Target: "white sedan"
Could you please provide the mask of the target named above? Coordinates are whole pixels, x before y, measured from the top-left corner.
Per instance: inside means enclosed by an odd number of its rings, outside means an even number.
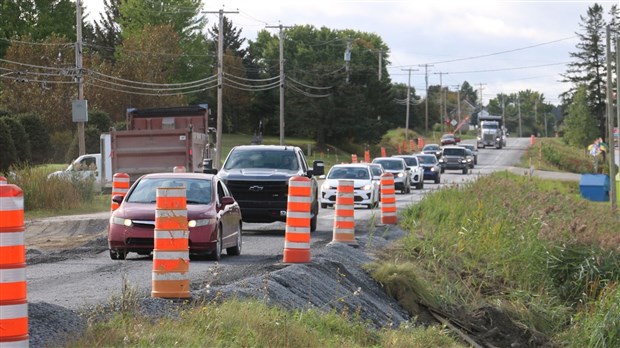
[[[424,168],[420,164],[416,155],[395,155],[395,157],[403,158],[410,169],[410,177],[411,185],[416,187],[418,189],[422,189],[424,185]]]
[[[379,182],[373,179],[372,173],[368,164],[341,164],[333,166],[325,177],[323,184],[321,185],[320,202],[321,208],[326,208],[334,205],[336,201],[337,188],[339,180],[353,180],[354,184],[354,204],[359,205],[364,205],[371,209],[377,207],[379,202]]]

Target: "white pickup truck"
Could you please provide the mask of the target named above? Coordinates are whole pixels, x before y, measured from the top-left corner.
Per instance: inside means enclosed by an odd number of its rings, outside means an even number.
[[[111,166],[103,164],[102,165],[101,154],[85,154],[76,159],[64,170],[51,173],[47,178],[57,177],[67,179],[83,179],[94,178],[95,189],[102,191],[107,189],[111,189],[112,175]]]

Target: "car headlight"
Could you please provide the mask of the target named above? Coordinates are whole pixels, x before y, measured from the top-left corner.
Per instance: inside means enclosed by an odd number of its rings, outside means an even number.
[[[131,219],[128,219],[117,217],[112,216],[110,219],[110,223],[112,224],[123,225],[127,227],[131,227],[133,224]]]
[[[322,191],[323,189],[324,191],[329,189],[329,183],[326,181],[324,181],[321,187]]]
[[[442,157],[440,160],[439,158],[439,163],[443,163],[444,161],[444,160]]]
[[[363,186],[362,189],[363,190],[367,191],[372,189],[372,185],[371,184],[367,184]]]
[[[217,220],[216,218],[208,218],[210,219],[206,219],[192,220],[188,221],[188,227],[191,228],[203,226],[214,224],[218,221]]]
[[[496,141],[499,141],[501,139],[498,137],[497,136]]]
[[[481,141],[479,140],[483,139],[481,137],[477,137],[477,140]]]
[[[434,171],[437,170],[433,167],[429,169],[432,171]]]
[[[465,163],[468,161],[464,159],[460,161],[462,162],[460,163]]]
[[[471,158],[468,158],[467,161],[470,162],[472,161]]]
[[[400,172],[402,173],[398,173],[397,176],[398,177],[403,177],[404,175],[404,173]]]

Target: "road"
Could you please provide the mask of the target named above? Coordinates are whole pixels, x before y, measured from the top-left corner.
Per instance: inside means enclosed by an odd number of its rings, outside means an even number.
[[[152,259],[132,254],[124,261],[112,261],[106,249],[105,233],[100,232],[88,234],[92,240],[90,244],[96,248],[77,249],[57,254],[57,261],[29,264],[27,268],[28,290],[28,301],[33,302],[46,302],[72,309],[76,309],[108,301],[113,296],[120,296],[124,281],[145,292],[150,292]],[[219,263],[208,261],[190,261],[191,290],[203,289],[209,285],[226,284],[244,277],[268,272],[281,263],[284,241],[284,223],[273,223],[271,224],[244,224],[244,234],[242,255],[236,257],[224,255]],[[529,144],[529,138],[510,138],[507,147],[501,150],[491,149],[480,149],[478,164],[471,174],[465,175],[457,171],[446,171],[442,177],[442,183],[438,185],[426,180],[424,190],[414,190],[409,194],[397,194],[397,208],[401,210],[421,200],[428,193],[445,186],[467,182],[474,180],[479,176],[514,166]],[[312,255],[325,253],[325,245],[331,241],[334,215],[333,208],[321,209],[317,229],[312,235]],[[380,209],[355,209],[356,235],[372,233],[380,222]],[[89,237],[78,231],[66,231],[67,238],[81,238],[81,242]],[[53,225],[46,228],[49,234],[58,234],[64,231],[53,231]]]

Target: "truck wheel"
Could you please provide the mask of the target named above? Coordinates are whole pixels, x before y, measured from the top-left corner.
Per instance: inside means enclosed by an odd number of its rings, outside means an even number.
[[[468,169],[466,166],[464,169],[463,167],[462,173],[464,174],[468,174]]]
[[[315,215],[311,218],[310,225],[310,232],[314,232],[316,230],[317,226],[317,214],[313,214]]]
[[[110,249],[109,252],[110,252],[110,256],[112,260],[125,260],[126,256],[126,252],[123,250],[114,249]]]
[[[321,208],[326,209],[328,205],[325,203],[321,203],[320,206]]]
[[[434,179],[434,183],[436,184],[439,184],[440,182],[440,177],[439,175]]]
[[[445,169],[443,168],[441,168],[440,173],[442,173],[442,175],[445,171]]]

